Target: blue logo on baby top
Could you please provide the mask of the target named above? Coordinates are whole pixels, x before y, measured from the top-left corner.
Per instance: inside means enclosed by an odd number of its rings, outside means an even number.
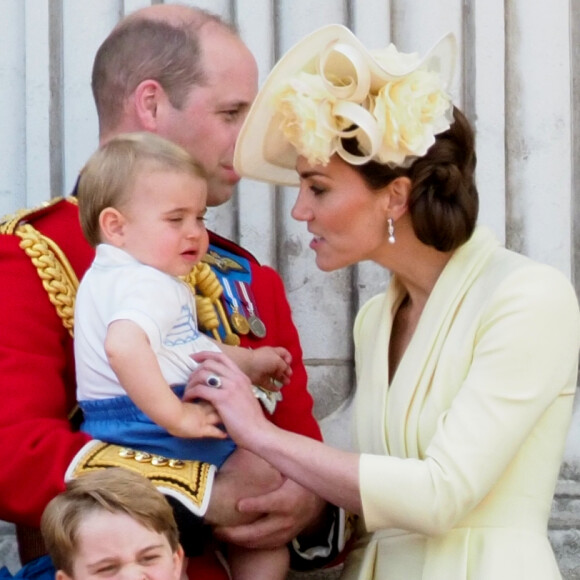
[[[173,347],[189,343],[195,341],[200,335],[196,325],[196,321],[190,308],[187,304],[181,307],[181,315],[172,329],[167,335],[164,340],[165,347]]]

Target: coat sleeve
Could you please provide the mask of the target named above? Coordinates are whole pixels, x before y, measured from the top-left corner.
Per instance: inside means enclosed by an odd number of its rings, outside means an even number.
[[[0,290],[0,318],[2,325],[0,336],[0,385],[2,396],[0,407],[0,446],[3,450],[4,458],[0,475],[0,519],[31,526],[37,526],[46,503],[64,488],[64,474],[71,460],[89,439],[87,435],[72,431],[68,419],[68,414],[74,406],[75,390],[72,340],[49,300],[35,268],[19,246],[19,238],[12,235],[0,235],[0,263],[2,267],[2,284]]]
[[[580,337],[580,322],[577,299],[569,282],[560,274],[547,267],[521,268],[496,288],[479,318],[472,318],[476,326],[468,370],[449,406],[440,410],[433,436],[421,458],[404,458],[366,454],[361,455],[359,471],[364,517],[369,531],[392,527],[433,535],[446,531],[465,518],[501,480],[503,493],[509,493],[511,483],[516,484],[515,492],[519,497],[542,490],[542,497],[552,495],[561,459],[575,391]]]

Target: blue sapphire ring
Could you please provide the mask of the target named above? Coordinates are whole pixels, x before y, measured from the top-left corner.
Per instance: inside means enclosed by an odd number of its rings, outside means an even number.
[[[221,388],[222,384],[221,379],[216,375],[212,374],[207,377],[206,382],[207,386],[214,388]]]

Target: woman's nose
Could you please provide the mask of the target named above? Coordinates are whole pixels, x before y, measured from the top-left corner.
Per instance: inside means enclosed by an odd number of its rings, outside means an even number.
[[[311,212],[306,201],[306,196],[302,192],[302,190],[300,190],[291,211],[291,215],[295,220],[300,221],[305,221],[309,220],[311,216]]]

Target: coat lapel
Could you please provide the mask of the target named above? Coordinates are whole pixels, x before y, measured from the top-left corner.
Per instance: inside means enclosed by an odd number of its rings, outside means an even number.
[[[371,392],[360,399],[358,407],[366,406],[366,417],[357,414],[357,429],[359,440],[369,443],[379,435],[383,445],[383,452],[400,457],[420,457],[418,436],[421,416],[439,360],[439,356],[453,321],[465,295],[484,267],[499,243],[489,230],[480,227],[476,229],[470,240],[457,250],[441,274],[428,300],[416,330],[401,361],[389,389],[387,384],[389,373],[387,356],[393,315],[404,296],[404,290],[395,276],[391,281],[378,309],[370,316],[366,316],[359,329],[360,335],[365,338],[360,341],[361,353],[357,357],[357,367],[360,362],[362,372],[357,371],[358,376],[365,376],[365,384],[360,384],[360,390],[370,388]],[[371,348],[372,353],[369,358],[363,350]],[[372,412],[381,408],[385,413]],[[372,369],[369,373],[365,373],[365,367]],[[372,343],[366,338],[372,336]],[[361,418],[366,423],[361,425]]]

